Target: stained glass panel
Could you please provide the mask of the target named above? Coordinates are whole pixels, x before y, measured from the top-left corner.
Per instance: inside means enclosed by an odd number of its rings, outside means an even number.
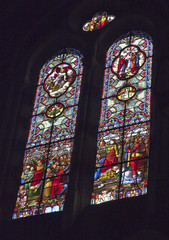
[[[93,204],[99,204],[107,201],[131,197],[142,195],[147,193],[148,172],[149,144],[150,136],[150,120],[151,98],[152,52],[153,54],[153,46],[151,38],[146,33],[136,32],[130,32],[114,43],[107,52],[103,85],[102,101],[97,146],[96,167],[94,177],[94,185],[91,202]]]
[[[86,31],[93,31],[101,28],[105,26],[112,21],[115,17],[116,16],[111,15],[107,15],[107,13],[105,12],[101,12],[97,13],[93,16],[91,20],[87,21],[83,26],[83,30]]]
[[[13,219],[35,215],[60,211],[62,211],[64,206],[65,196],[68,189],[70,165],[73,148],[75,133],[76,122],[82,77],[83,68],[82,61],[83,56],[77,51],[73,49],[65,49],[46,63],[42,68],[40,72],[35,99],[30,126],[23,164],[23,168],[21,176],[21,184],[18,191],[15,209],[14,210]]]

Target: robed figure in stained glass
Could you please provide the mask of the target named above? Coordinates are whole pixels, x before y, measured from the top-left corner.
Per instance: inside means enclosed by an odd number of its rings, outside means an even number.
[[[31,185],[30,185],[28,197],[32,199],[33,198],[39,195],[40,193],[40,188],[42,184],[42,179],[44,171],[45,158],[44,160],[40,159],[38,159],[31,164],[34,164],[34,168],[35,170],[34,175],[32,179]]]
[[[133,46],[127,47],[122,49],[119,55],[113,60],[112,65],[112,71],[120,78],[118,79],[122,79],[126,80],[134,76],[143,65],[145,61],[145,54],[143,51],[142,52],[138,46],[131,45]]]
[[[66,63],[62,63],[62,64],[57,65],[53,70],[51,74],[49,74],[45,80],[44,85],[45,90],[47,91],[50,97],[58,97],[66,92],[67,90],[75,80],[76,76],[76,72],[72,69],[70,65]]]

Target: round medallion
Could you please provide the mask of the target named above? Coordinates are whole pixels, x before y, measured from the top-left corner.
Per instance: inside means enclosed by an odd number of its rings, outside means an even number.
[[[64,110],[64,105],[60,103],[56,103],[56,104],[51,105],[53,106],[48,107],[47,111],[46,112],[46,116],[50,118],[54,118],[60,116]]]
[[[117,95],[117,99],[121,101],[126,101],[130,99],[136,94],[136,90],[135,87],[131,86],[126,86],[118,90]]]
[[[47,93],[48,91],[49,96],[54,98],[60,96],[66,92],[67,92],[68,88],[72,85],[76,78],[76,73],[75,71],[69,64],[65,63],[60,63],[62,64],[58,64],[53,70],[46,78],[44,82],[44,89]]]
[[[117,75],[117,77],[121,80],[127,80],[135,76],[140,68],[142,67],[145,62],[146,58],[146,56],[144,52],[140,50],[140,48],[134,45],[129,45],[131,46],[126,47],[121,50],[119,55],[113,60],[111,70],[112,68],[112,72]]]

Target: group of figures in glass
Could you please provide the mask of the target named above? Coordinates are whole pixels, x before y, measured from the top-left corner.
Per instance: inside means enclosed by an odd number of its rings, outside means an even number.
[[[146,57],[144,52],[140,51],[139,47],[135,46],[131,46],[124,48],[120,53],[118,57],[115,58],[112,64],[112,71],[117,75],[119,79],[123,79],[125,80],[130,78],[134,76],[138,71],[140,67],[142,67],[145,61]]]
[[[147,175],[149,148],[149,126],[145,124],[141,126],[135,126],[135,128],[125,129],[125,138],[123,139],[121,130],[116,132],[112,131],[105,132],[99,136],[98,143],[97,157],[96,164],[96,169],[94,177],[94,190],[96,193],[95,199],[95,203],[99,203],[104,202],[104,197],[105,193],[111,196],[111,200],[127,197],[125,192],[128,192],[129,188],[138,189],[138,185],[142,186],[141,187],[138,195],[144,194],[146,190],[146,186],[145,181],[147,181]],[[100,192],[100,189],[103,194],[96,194]],[[119,186],[124,186],[120,189],[119,193]]]
[[[52,72],[45,80],[44,84],[44,88],[48,93],[50,97],[58,97],[66,92],[67,90],[70,86],[75,80],[76,76],[76,73],[74,69],[72,69],[70,65],[66,63],[61,63],[54,68]]]
[[[42,213],[48,211],[52,212],[53,207],[55,207],[54,209],[58,211],[62,210],[66,191],[68,186],[69,175],[71,154],[71,142],[67,142],[67,143],[59,145],[54,144],[51,148],[51,154],[47,157],[45,148],[34,148],[26,152],[25,160],[21,177],[21,184],[19,188],[16,204],[16,209],[23,209],[21,208],[29,209],[30,207],[34,214]],[[40,209],[38,211],[38,205],[40,205]],[[43,151],[44,155],[41,155]]]
[[[105,71],[103,83],[103,90],[97,146],[96,167],[94,175],[94,184],[91,202],[93,204],[98,204],[107,201],[136,196],[147,193],[148,167],[150,128],[151,75],[152,57],[152,41],[150,37],[139,32],[131,32],[115,42],[108,50],[106,58]],[[78,52],[71,49],[55,57],[45,64],[41,70],[36,95],[28,139],[26,147],[21,178],[21,184],[19,188],[13,218],[17,218],[63,210],[66,192],[68,188],[70,166],[74,139],[83,68],[82,63],[82,55]]]

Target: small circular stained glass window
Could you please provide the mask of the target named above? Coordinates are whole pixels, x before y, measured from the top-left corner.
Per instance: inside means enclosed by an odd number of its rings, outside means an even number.
[[[121,101],[126,101],[130,99],[136,94],[136,90],[135,87],[131,86],[126,86],[120,89],[119,90],[117,93],[117,99]]]
[[[86,31],[93,31],[101,28],[105,26],[113,20],[115,19],[115,16],[111,15],[107,15],[107,13],[105,12],[101,12],[97,13],[93,16],[91,20],[87,21],[83,26],[83,30]]]
[[[57,103],[52,105],[47,109],[46,114],[46,116],[50,118],[54,118],[60,116],[58,115],[62,115],[61,114],[64,110],[64,105],[60,103]]]

